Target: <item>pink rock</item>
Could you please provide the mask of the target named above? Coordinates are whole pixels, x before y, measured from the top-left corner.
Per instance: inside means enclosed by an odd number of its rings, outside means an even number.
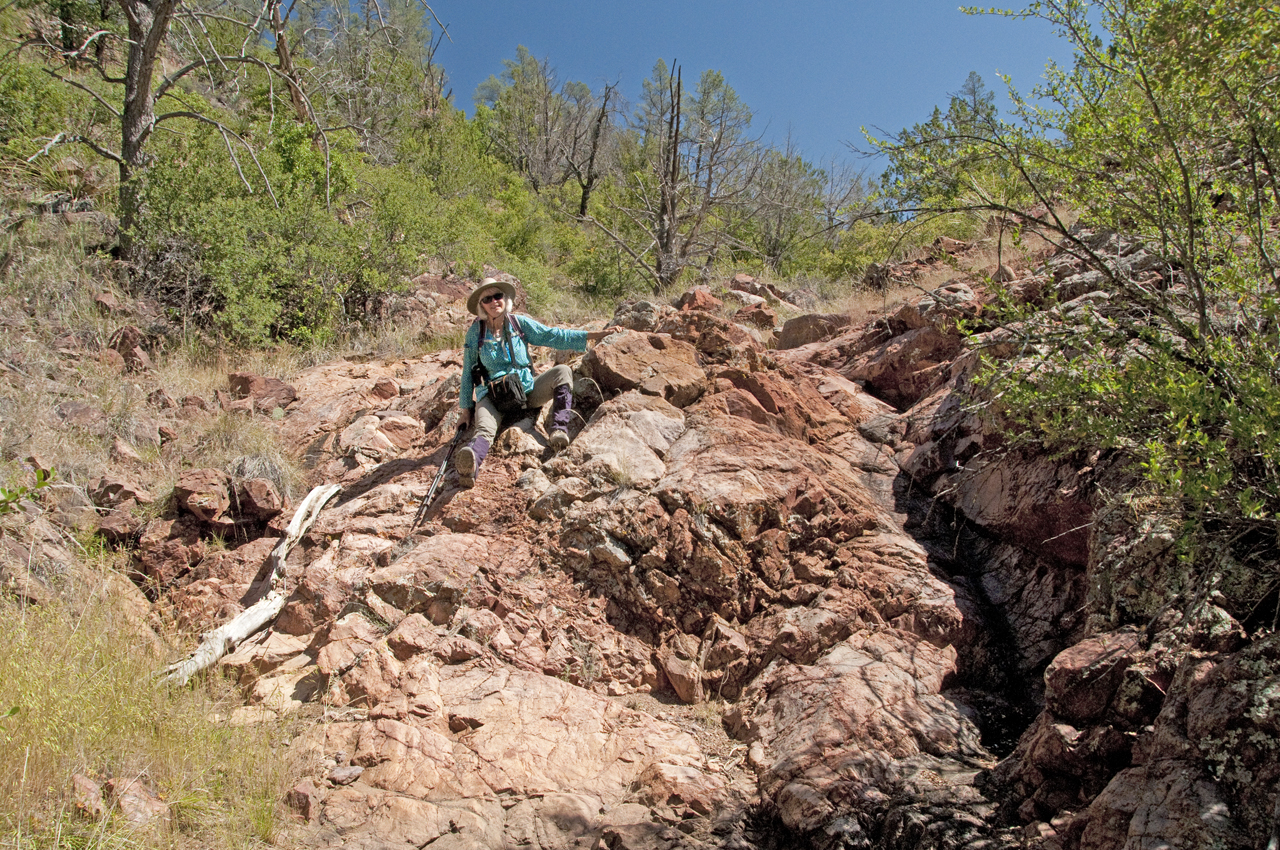
[[[700,310],[705,311],[716,311],[723,307],[723,302],[711,294],[710,290],[702,286],[698,286],[682,294],[674,304],[679,310],[684,311]]]
[[[1074,645],[1056,656],[1045,672],[1045,707],[1057,717],[1078,725],[1099,719],[1107,711],[1121,682],[1125,670],[1141,656],[1141,634],[1134,628],[1095,636]]]
[[[141,526],[142,521],[126,511],[115,509],[108,511],[100,517],[97,525],[99,533],[112,543],[121,543],[131,540]]]
[[[182,472],[174,489],[174,496],[180,508],[205,522],[220,521],[231,506],[230,478],[218,469],[204,468]]]
[[[144,338],[140,330],[133,326],[124,326],[113,333],[108,343],[110,348],[120,354],[128,371],[149,371],[152,367],[151,359],[143,347]]]
[[[283,501],[274,484],[266,479],[260,478],[253,478],[241,482],[237,487],[239,511],[247,518],[265,522],[279,515],[283,508]]]
[[[400,390],[399,386],[394,380],[384,377],[376,381],[370,392],[373,397],[382,400],[388,400],[398,397]]]
[[[311,822],[317,820],[320,814],[322,801],[322,795],[310,779],[302,779],[286,794],[285,803],[305,820]]]
[[[146,579],[160,586],[168,585],[181,575],[185,574],[203,558],[206,547],[201,538],[201,522],[194,517],[189,516],[174,520],[152,520],[143,529],[134,555],[137,571]]]
[[[766,330],[773,330],[779,324],[779,315],[765,304],[758,304],[742,308],[734,314],[734,321],[744,324],[748,324]]]
[[[169,819],[169,807],[138,779],[111,778],[105,785],[107,795],[128,823],[136,827],[143,827],[156,825]]]
[[[707,376],[698,363],[697,353],[693,346],[660,334],[644,334],[630,332],[616,336],[609,344],[594,346],[585,357],[583,367],[606,391],[621,392],[637,389],[646,394],[662,397],[677,407],[687,406],[703,393],[707,385]]]
[[[660,668],[678,697],[683,702],[689,704],[701,702],[704,697],[699,667],[694,660],[678,657],[675,653],[668,651],[659,654]]]
[[[72,775],[73,796],[76,807],[84,816],[95,820],[103,816],[106,810],[103,799],[103,789],[97,782],[82,774],[77,773]]]
[[[252,398],[252,407],[258,410],[269,413],[276,408],[286,408],[297,399],[297,392],[293,387],[278,379],[246,372],[231,373],[228,378],[231,390],[236,399]]]
[[[88,494],[95,504],[101,507],[118,507],[131,503],[147,505],[154,503],[154,497],[137,483],[125,478],[115,477],[102,477],[89,484]]]

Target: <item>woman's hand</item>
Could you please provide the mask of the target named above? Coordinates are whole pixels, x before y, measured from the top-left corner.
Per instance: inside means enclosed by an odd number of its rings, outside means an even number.
[[[596,343],[613,334],[623,331],[624,328],[617,326],[611,326],[602,330],[589,332],[587,334],[588,343]]]
[[[471,426],[474,414],[474,408],[460,408],[459,425],[459,429],[467,428]]]

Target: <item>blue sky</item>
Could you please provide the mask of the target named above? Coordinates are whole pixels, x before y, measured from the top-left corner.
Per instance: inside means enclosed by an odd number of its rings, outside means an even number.
[[[520,43],[538,58],[548,58],[562,80],[580,80],[598,89],[605,81],[619,83],[622,94],[634,103],[658,58],[680,63],[688,86],[706,69],[719,70],[755,115],[753,127],[768,143],[781,144],[788,134],[808,160],[821,163],[833,157],[862,166],[844,143],[862,143],[862,126],[893,132],[927,118],[934,105],[944,105],[972,70],[977,72],[1006,105],[999,74],[1009,74],[1020,91],[1027,92],[1040,80],[1047,59],[1069,62],[1071,50],[1042,22],[964,15],[955,0],[844,0],[798,0],[789,4],[751,0],[640,0],[620,3],[606,0],[432,0],[430,4],[453,38],[440,46],[435,57],[447,73],[455,104],[472,114],[474,88],[488,76],[502,72],[502,60],[513,58]]]

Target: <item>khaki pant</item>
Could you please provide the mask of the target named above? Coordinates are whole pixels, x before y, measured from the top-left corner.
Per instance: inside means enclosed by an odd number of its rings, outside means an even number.
[[[535,378],[534,387],[527,397],[527,410],[534,412],[552,399],[556,387],[563,385],[572,385],[572,371],[568,365],[559,365],[548,370]],[[487,393],[475,406],[473,437],[484,437],[491,444],[496,437],[503,416],[497,409]],[[512,422],[528,432],[533,428],[532,413]],[[520,414],[510,414],[514,417]]]

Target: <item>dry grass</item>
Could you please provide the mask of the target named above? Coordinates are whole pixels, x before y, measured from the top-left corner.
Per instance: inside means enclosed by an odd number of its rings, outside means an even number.
[[[541,321],[558,326],[579,327],[609,319],[624,297],[593,297],[584,293],[570,281],[564,280],[555,285],[546,288],[536,303],[529,305],[529,312]],[[644,292],[637,292],[631,296],[631,300],[650,300],[658,304],[665,299]]]
[[[12,476],[18,460],[35,453],[55,469],[61,482],[83,487],[92,479],[118,467],[111,454],[113,440],[119,437],[131,443],[135,426],[158,419],[160,414],[148,404],[147,395],[159,386],[174,396],[197,395],[210,400],[215,390],[227,388],[227,370],[205,362],[190,360],[180,354],[160,358],[153,376],[123,376],[87,357],[75,365],[50,358],[40,365],[40,372],[54,377],[26,380],[0,381],[0,402],[8,412],[0,423],[0,450]],[[281,448],[269,423],[258,417],[222,414],[186,419],[165,420],[178,432],[176,451],[136,446],[142,465],[123,469],[158,496],[169,492],[182,469],[203,466],[216,467],[234,475],[255,472],[274,481],[284,495],[296,490],[303,477],[295,462]],[[100,409],[103,417],[86,429],[58,423],[55,410],[66,401],[81,401]]]
[[[280,446],[273,428],[262,417],[250,417],[239,414],[220,413],[200,434],[190,453],[185,456],[184,467],[215,467],[239,479],[260,477],[272,481],[282,495],[291,501],[304,485],[304,474],[294,459]]]
[[[921,295],[920,290],[911,285],[894,285],[882,290],[862,288],[853,289],[846,293],[831,300],[823,309],[828,313],[847,314],[855,325],[871,317],[890,314],[899,306]]]
[[[277,723],[239,728],[209,720],[239,700],[228,684],[214,677],[191,689],[157,689],[151,677],[160,662],[127,635],[132,633],[115,607],[96,596],[76,610],[60,603],[36,607],[0,604],[6,628],[0,647],[0,780],[0,846],[20,848],[201,847],[263,847],[276,837],[280,800],[298,771],[284,756],[288,727]],[[72,796],[72,775],[79,773],[99,781],[114,777],[139,781],[168,804],[171,821],[165,826],[134,830],[114,810],[97,818],[79,814]],[[97,569],[109,569],[105,555]]]
[[[847,313],[855,324],[876,315],[887,315],[899,306],[956,280],[981,280],[994,275],[1000,264],[1013,266],[1020,265],[1042,253],[1049,243],[1035,234],[1025,234],[1022,240],[1015,242],[1011,235],[1006,234],[999,249],[994,236],[976,240],[968,250],[954,256],[944,255],[936,262],[914,276],[910,281],[893,284],[883,291],[856,286],[844,294],[831,297],[825,308],[830,312]],[[929,252],[920,251],[920,258],[929,256]]]
[[[0,597],[0,848],[86,848],[263,847],[278,837],[283,794],[295,773],[284,752],[285,724],[235,728],[211,719],[243,701],[230,685],[214,676],[191,690],[157,690],[150,677],[161,663],[102,592],[84,594],[124,558],[89,540],[79,546],[67,540],[78,562],[52,578],[67,599],[35,608]],[[224,352],[192,344],[156,354],[153,373],[122,375],[100,363],[97,352],[116,328],[132,319],[102,316],[93,297],[112,288],[109,260],[83,252],[93,235],[36,218],[0,236],[0,253],[12,257],[0,282],[0,485],[33,483],[22,459],[35,453],[56,470],[56,486],[83,487],[103,473],[127,473],[163,501],[180,471],[193,465],[214,466],[241,477],[268,477],[285,493],[298,490],[301,474],[277,443],[271,423],[261,417],[206,414],[188,418],[164,418],[146,398],[159,387],[175,398],[194,394],[210,400],[216,390],[227,388],[227,373],[244,369],[289,379],[316,352]],[[71,776],[77,772],[99,780],[114,777],[141,780],[168,803],[171,819],[163,828],[131,829],[116,812],[97,819],[79,815],[72,799]],[[113,459],[112,440],[127,439],[143,420],[164,420],[177,432],[172,448],[138,448],[142,463]],[[55,410],[67,401],[90,404],[102,413],[88,428],[61,423]],[[7,534],[18,534],[11,515]]]

